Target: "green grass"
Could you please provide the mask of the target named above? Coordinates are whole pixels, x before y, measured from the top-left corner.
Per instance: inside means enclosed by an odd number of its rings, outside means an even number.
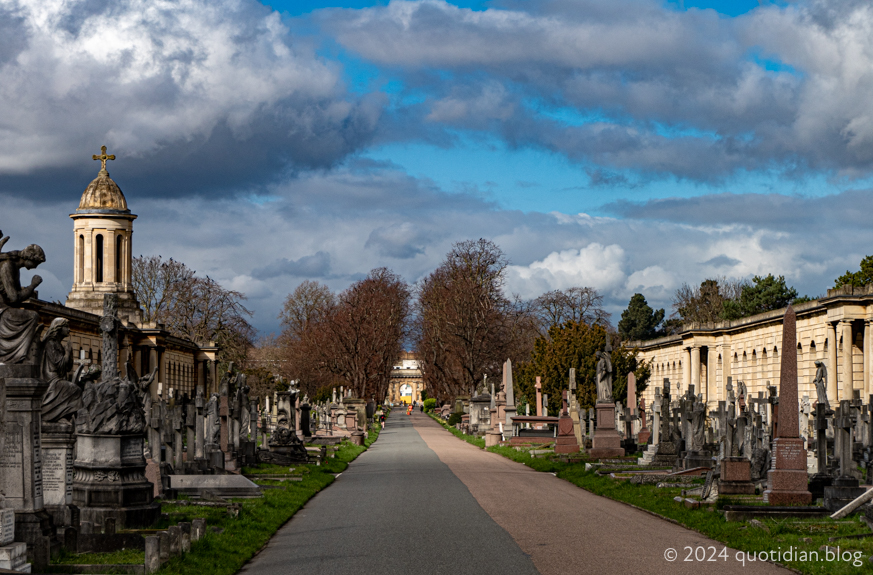
[[[60,555],[53,563],[62,565],[67,564],[135,564],[142,565],[144,562],[144,551],[136,550],[122,550],[109,553],[92,553],[74,554],[68,553],[62,549]]]
[[[163,575],[233,575],[264,546],[276,531],[284,524],[314,495],[332,483],[337,473],[341,473],[367,447],[355,446],[345,440],[339,447],[334,458],[328,458],[319,466],[312,464],[295,466],[295,473],[302,475],[302,480],[293,482],[261,481],[264,485],[274,485],[278,488],[264,489],[262,498],[233,500],[241,505],[238,518],[230,517],[224,507],[210,507],[186,505],[171,501],[162,504],[162,512],[169,514],[169,519],[164,519],[155,527],[160,528],[197,518],[205,518],[207,522],[206,534],[201,540],[192,544],[191,552],[171,559],[158,572]],[[55,563],[60,570],[64,564],[98,563],[103,564],[144,563],[144,556],[142,551],[121,551],[113,553],[100,554],[64,555]],[[288,473],[289,466],[264,465],[245,468],[246,472],[255,474]],[[365,441],[369,446],[377,439],[380,429],[373,428]],[[217,534],[213,528],[224,529]]]

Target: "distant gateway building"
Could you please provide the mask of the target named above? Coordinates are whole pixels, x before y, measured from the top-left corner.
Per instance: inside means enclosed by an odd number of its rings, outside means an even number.
[[[418,361],[413,353],[404,351],[395,364],[391,373],[388,396],[388,401],[395,403],[404,403],[409,404],[414,401],[421,402],[421,392],[424,388],[422,376]]]
[[[99,324],[103,311],[103,294],[118,294],[118,315],[124,327],[119,349],[119,368],[131,352],[135,369],[143,376],[158,366],[158,372],[151,390],[153,398],[157,396],[159,386],[165,398],[171,388],[177,398],[184,394],[194,397],[196,385],[206,385],[208,379],[212,388],[216,388],[215,360],[218,349],[213,343],[203,347],[188,340],[174,337],[159,324],[142,322],[142,312],[132,285],[132,240],[134,215],[129,210],[124,195],[106,171],[106,160],[114,160],[103,146],[101,155],[93,158],[102,161],[102,168],[83,193],[77,210],[69,216],[74,220],[74,283],[64,306],[36,299],[27,300],[25,306],[40,313],[41,322],[47,326],[56,317],[63,317],[69,320],[71,344],[75,360],[83,355],[86,363],[101,363],[102,335]]]
[[[652,374],[647,389],[642,393],[648,408],[652,403],[656,387],[663,388],[663,378],[670,378],[672,395],[686,392],[689,384],[694,384],[695,393],[702,393],[709,409],[717,409],[718,401],[726,400],[726,378],[732,377],[734,393],[740,381],[744,381],[748,391],[747,403],[761,393],[768,395],[767,384],[779,386],[781,353],[797,353],[799,397],[808,396],[812,405],[816,400],[814,380],[816,369],[814,362],[820,359],[828,369],[828,399],[832,406],[841,399],[851,399],[856,391],[866,401],[873,392],[873,330],[873,285],[860,288],[846,287],[828,290],[827,297],[795,306],[797,317],[797,347],[793,350],[782,350],[782,329],[783,309],[733,321],[709,324],[685,324],[680,334],[647,341],[625,342],[625,348],[639,348],[638,358],[651,363]]]

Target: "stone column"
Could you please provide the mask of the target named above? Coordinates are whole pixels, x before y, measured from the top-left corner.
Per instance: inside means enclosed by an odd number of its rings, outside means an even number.
[[[706,400],[707,408],[711,409],[716,406],[718,401],[716,376],[717,370],[717,356],[715,347],[709,345],[707,355],[706,378],[706,392],[705,396]]]
[[[690,380],[696,392],[705,392],[704,388],[700,384],[701,360],[700,356],[701,350],[699,346],[693,346],[690,351]]]
[[[829,400],[837,404],[840,397],[838,391],[838,373],[837,364],[838,342],[834,323],[827,322],[827,329],[828,350],[827,365],[828,380],[827,384]]]
[[[727,343],[722,346],[722,373],[721,384],[719,387],[719,400],[727,401],[726,385],[729,377],[732,377],[732,353],[730,344]]]
[[[873,328],[871,328],[871,320],[867,319],[864,323],[863,348],[863,358],[864,390],[861,397],[869,397],[870,394],[873,394],[873,385],[871,385],[871,372],[871,365],[873,365],[873,359],[871,351],[873,348],[871,345],[871,335],[873,335]]]
[[[691,365],[692,361],[691,356],[691,348],[684,348],[682,355],[682,371],[683,375],[682,382],[682,386],[686,391],[691,381],[691,371],[692,373]]]
[[[853,398],[853,352],[852,329],[852,324],[850,320],[841,320],[840,325],[840,333],[842,337],[842,373],[840,379],[842,385],[842,389],[839,397],[842,400],[847,400],[851,401]],[[784,342],[782,347],[785,348]]]

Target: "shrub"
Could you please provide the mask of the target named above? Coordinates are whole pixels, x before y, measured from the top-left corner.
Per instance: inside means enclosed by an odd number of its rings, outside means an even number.
[[[448,426],[454,426],[457,424],[461,423],[464,412],[456,412],[451,415],[448,420]]]
[[[424,400],[424,404],[423,404],[426,411],[433,411],[436,405],[436,399],[434,398],[428,398]]]

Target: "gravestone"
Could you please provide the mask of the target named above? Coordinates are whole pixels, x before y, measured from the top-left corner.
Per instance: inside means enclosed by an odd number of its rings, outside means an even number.
[[[579,452],[580,448],[577,442],[573,427],[573,422],[569,415],[568,406],[568,392],[564,389],[562,400],[562,409],[558,424],[558,434],[554,450],[557,453],[574,453]]]
[[[505,398],[504,413],[504,434],[507,439],[513,435],[513,426],[512,419],[517,413],[517,407],[515,403],[514,392],[514,383],[511,360],[509,358],[504,364]]]

